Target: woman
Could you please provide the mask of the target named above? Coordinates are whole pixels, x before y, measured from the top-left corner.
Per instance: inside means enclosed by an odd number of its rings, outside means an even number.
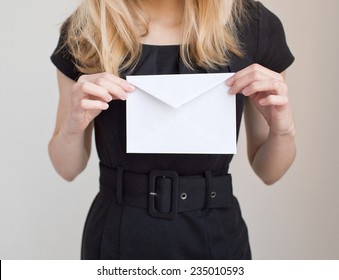
[[[225,81],[230,87],[229,94],[236,94],[237,126],[238,132],[243,110],[245,118],[249,160],[255,172],[267,184],[272,184],[282,177],[294,160],[295,154],[294,124],[288,98],[288,91],[284,78],[284,71],[294,60],[286,44],[283,28],[278,18],[260,3],[249,0],[84,0],[80,6],[63,25],[58,46],[51,58],[57,69],[60,97],[55,131],[49,145],[49,154],[57,172],[65,179],[71,181],[85,168],[90,155],[92,130],[95,126],[96,143],[100,162],[100,191],[93,203],[88,216],[83,234],[82,259],[251,259],[251,254],[246,226],[242,218],[238,202],[232,193],[231,177],[228,170],[232,155],[126,154],[126,120],[125,101],[135,88],[124,79],[126,75],[140,75],[237,72],[233,77]]]

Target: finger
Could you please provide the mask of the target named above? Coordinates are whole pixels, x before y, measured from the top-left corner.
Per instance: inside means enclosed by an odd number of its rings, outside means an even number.
[[[233,79],[237,79],[247,75],[253,72],[260,72],[274,79],[280,80],[284,80],[281,74],[273,71],[267,68],[262,66],[259,64],[253,64],[249,66],[236,73],[233,77],[235,78]]]
[[[267,78],[265,79],[274,79],[282,81],[284,81],[284,77],[280,74],[258,64],[253,64],[235,73],[233,76],[226,80],[226,84],[231,87],[233,87],[236,82],[240,79],[242,79],[242,80],[247,77],[247,78],[258,79],[265,77]],[[238,91],[233,92],[233,89],[230,94],[234,94],[238,92]]]
[[[106,85],[106,87],[109,93],[112,95],[113,99],[127,100],[129,92],[127,92],[122,88],[118,85],[116,84],[110,83]]]
[[[92,97],[95,97],[104,101],[109,102],[112,100],[112,96],[109,93],[105,88],[101,87],[90,82],[86,81],[86,82],[79,83],[75,85],[75,89],[78,90],[84,94],[84,95],[88,95]],[[80,97],[83,98],[83,97],[84,96]]]
[[[102,77],[99,77],[93,82],[97,85],[107,90],[110,95],[115,99],[117,99],[126,100],[130,91],[127,91],[123,88],[122,88],[120,84],[111,81],[111,80],[101,76]]]
[[[110,77],[114,83],[118,85],[126,91],[130,93],[135,91],[136,90],[135,86],[127,82],[126,80],[116,76],[112,75]]]
[[[253,83],[259,81],[269,80],[272,79],[270,76],[268,76],[262,72],[258,71],[254,71],[256,72],[250,72],[247,74],[243,76],[239,77],[235,80],[234,81],[229,91],[230,94],[235,94],[243,91],[243,89],[247,87]]]
[[[131,92],[135,91],[135,87],[129,83],[125,80],[110,73],[105,72],[103,73],[94,74],[88,75],[84,75],[79,78],[81,78],[92,82],[93,83],[97,84],[102,83],[103,80],[106,80],[110,82],[111,83],[119,85],[119,86],[127,92]]]
[[[252,83],[241,91],[246,96],[250,96],[256,93],[261,92],[269,92],[273,93],[277,95],[287,95],[288,90],[287,87],[286,83],[283,82],[279,80],[272,79],[270,80],[257,81]]]
[[[286,96],[270,95],[266,97],[260,100],[259,99],[259,104],[263,106],[283,106],[288,104],[288,97]]]
[[[99,100],[96,100],[82,99],[80,103],[81,108],[84,110],[107,110],[109,107],[110,106],[106,103]]]

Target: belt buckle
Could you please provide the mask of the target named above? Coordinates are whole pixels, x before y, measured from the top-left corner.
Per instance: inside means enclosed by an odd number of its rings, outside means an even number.
[[[150,216],[158,218],[170,219],[174,219],[177,215],[178,193],[179,178],[177,173],[175,171],[157,170],[152,170],[149,175],[149,190],[148,211]],[[170,212],[161,212],[156,209],[155,202],[157,193],[156,192],[156,178],[163,177],[169,178],[172,180],[171,191],[171,207]]]

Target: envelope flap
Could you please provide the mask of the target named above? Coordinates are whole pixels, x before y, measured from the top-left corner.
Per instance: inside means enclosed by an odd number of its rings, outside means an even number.
[[[233,73],[205,73],[203,74],[189,74],[167,75],[142,75],[128,76],[126,77],[128,82],[174,108],[178,108],[208,91],[224,81],[233,75]]]

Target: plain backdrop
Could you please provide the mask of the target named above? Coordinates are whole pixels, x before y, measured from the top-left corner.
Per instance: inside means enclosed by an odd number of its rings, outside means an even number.
[[[1,1],[0,18],[0,126],[1,130],[0,147],[0,259],[79,259],[82,230],[88,209],[98,189],[98,160],[94,149],[88,168],[72,183],[65,182],[56,174],[48,158],[47,145],[53,130],[58,99],[58,92],[54,67],[48,58],[57,44],[60,24],[73,10],[79,2],[65,0]],[[293,166],[283,179],[271,187],[265,186],[253,173],[248,163],[244,130],[241,131],[238,152],[231,168],[233,175],[235,192],[241,204],[243,215],[248,225],[254,259],[339,259],[339,185],[338,181],[339,163],[338,141],[339,137],[337,112],[339,108],[338,86],[339,62],[338,18],[339,0],[318,1],[314,0],[263,0],[264,4],[278,15],[283,22],[290,47],[297,60],[287,72],[287,79],[297,127],[297,142],[298,156]]]

